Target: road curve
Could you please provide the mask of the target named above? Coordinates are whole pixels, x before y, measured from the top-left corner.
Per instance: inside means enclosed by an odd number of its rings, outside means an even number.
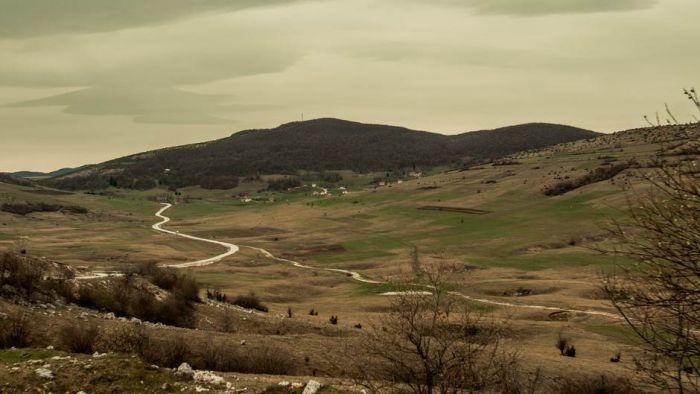
[[[163,220],[152,225],[152,228],[157,231],[185,238],[219,245],[224,247],[228,250],[226,252],[207,259],[200,260],[184,263],[165,265],[168,267],[178,268],[199,267],[213,264],[239,251],[239,247],[233,244],[194,236],[162,228],[162,226],[170,221],[169,217],[163,215],[163,212],[172,207],[172,204],[167,203],[163,203],[163,208],[154,214]]]
[[[387,282],[369,279],[354,271],[340,269],[309,266],[296,261],[275,256],[266,249],[250,246],[240,246],[229,243],[194,236],[162,228],[163,225],[169,222],[170,218],[162,214],[173,205],[168,203],[162,203],[163,207],[154,215],[162,220],[152,225],[154,230],[184,238],[220,245],[226,248],[226,252],[210,258],[184,263],[167,265],[167,267],[179,268],[198,267],[210,265],[238,252],[243,247],[259,252],[264,256],[273,260],[290,264],[295,267],[305,269],[341,273],[357,281],[370,284],[382,284]],[[473,297],[459,292],[452,291],[448,293],[467,300],[481,303],[502,306],[560,312],[578,313],[616,319],[621,319],[619,315],[603,311],[563,308],[548,306],[514,303]],[[112,272],[94,272],[75,279],[90,279],[120,275],[120,273]],[[381,295],[394,296],[404,294],[422,294],[424,291],[409,291],[405,292],[388,292]],[[422,286],[427,289],[431,286]]]

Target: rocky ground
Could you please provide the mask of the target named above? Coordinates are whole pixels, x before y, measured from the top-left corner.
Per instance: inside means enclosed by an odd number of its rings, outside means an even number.
[[[7,349],[0,352],[0,393],[116,393],[198,393],[202,392],[221,393],[256,393],[261,392],[314,394],[319,392],[326,393],[341,392],[322,380],[297,377],[259,376],[236,374],[221,374],[208,371],[193,370],[188,364],[184,363],[177,368],[163,368],[145,363],[134,356],[130,356],[118,354],[96,353],[89,355],[67,353],[55,350],[50,347],[46,349]]]

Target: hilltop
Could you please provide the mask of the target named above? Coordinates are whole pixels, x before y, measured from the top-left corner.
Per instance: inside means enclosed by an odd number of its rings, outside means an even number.
[[[447,135],[392,126],[360,123],[327,118],[300,122],[288,123],[273,129],[247,130],[236,133],[227,138],[199,144],[174,147],[137,154],[113,160],[48,180],[47,185],[68,189],[96,189],[114,186],[149,190],[157,185],[179,187],[208,184],[211,188],[229,188],[236,185],[239,178],[257,174],[295,174],[299,171],[326,171],[349,170],[361,173],[443,165],[460,166],[499,157],[521,151],[540,148],[562,143],[595,137],[599,133],[569,126],[541,123],[534,123],[453,135]]]

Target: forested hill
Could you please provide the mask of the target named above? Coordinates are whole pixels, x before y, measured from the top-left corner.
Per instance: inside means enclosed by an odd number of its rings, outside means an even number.
[[[560,143],[595,137],[598,133],[569,126],[541,123],[527,124],[450,136],[392,126],[367,124],[328,118],[285,124],[273,129],[241,131],[226,138],[205,143],[169,148],[128,156],[86,168],[78,172],[44,181],[52,186],[70,189],[104,188],[110,184],[143,189],[153,187],[156,183],[178,187],[204,183],[218,183],[225,188],[239,177],[254,174],[290,174],[300,170],[320,171],[337,170],[353,170],[359,172],[381,171],[400,168],[449,165],[502,156],[519,151],[544,147]]]

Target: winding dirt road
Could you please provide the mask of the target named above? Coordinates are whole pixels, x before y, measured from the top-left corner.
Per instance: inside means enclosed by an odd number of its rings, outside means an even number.
[[[220,245],[227,248],[227,252],[208,259],[201,260],[185,263],[169,265],[169,267],[179,268],[198,267],[209,265],[217,262],[228,256],[235,254],[242,247],[254,250],[271,259],[277,261],[290,264],[295,267],[305,269],[341,273],[357,281],[372,284],[381,284],[386,282],[366,278],[357,272],[348,270],[341,269],[317,267],[306,265],[296,261],[275,256],[270,252],[262,248],[247,246],[238,246],[233,244],[189,235],[174,231],[163,229],[162,226],[170,221],[169,217],[162,214],[173,205],[165,203],[163,207],[154,215],[162,219],[162,221],[153,225],[152,229],[162,232],[186,238]],[[531,309],[558,312],[567,312],[577,314],[584,314],[598,316],[615,319],[622,319],[619,315],[607,312],[594,310],[586,310],[527,304],[506,302],[474,297],[455,291],[449,293],[470,301],[500,306]],[[400,292],[389,292],[382,295],[393,296],[400,295]]]
[[[163,203],[164,207],[154,214],[163,220],[152,225],[152,228],[157,231],[189,239],[215,244],[225,247],[227,250],[226,252],[210,258],[191,262],[177,264],[165,265],[168,267],[178,268],[199,267],[213,264],[239,251],[239,247],[233,244],[194,236],[162,228],[162,226],[172,220],[168,217],[163,215],[163,212],[172,207],[172,204],[167,203]]]
[[[340,269],[309,266],[296,261],[275,256],[270,252],[262,248],[249,246],[237,245],[229,243],[190,235],[162,228],[164,224],[168,223],[172,219],[162,214],[173,205],[168,203],[163,203],[163,207],[154,215],[162,220],[152,225],[153,229],[160,232],[188,239],[220,245],[226,248],[226,252],[210,258],[184,263],[167,265],[168,267],[179,268],[200,267],[210,265],[236,253],[243,247],[256,251],[270,259],[289,264],[295,267],[304,269],[333,272],[343,274],[357,281],[372,284],[382,284],[387,282],[369,279],[354,271]],[[613,313],[594,310],[587,310],[507,302],[474,297],[458,292],[453,291],[448,293],[474,302],[500,306],[558,312],[567,312],[577,314],[583,314],[620,320],[620,316]],[[81,280],[123,275],[118,272],[94,272],[81,276],[75,278]],[[422,294],[426,292],[416,291],[408,291],[406,292],[389,292],[381,294],[387,296],[395,296],[403,294]]]

